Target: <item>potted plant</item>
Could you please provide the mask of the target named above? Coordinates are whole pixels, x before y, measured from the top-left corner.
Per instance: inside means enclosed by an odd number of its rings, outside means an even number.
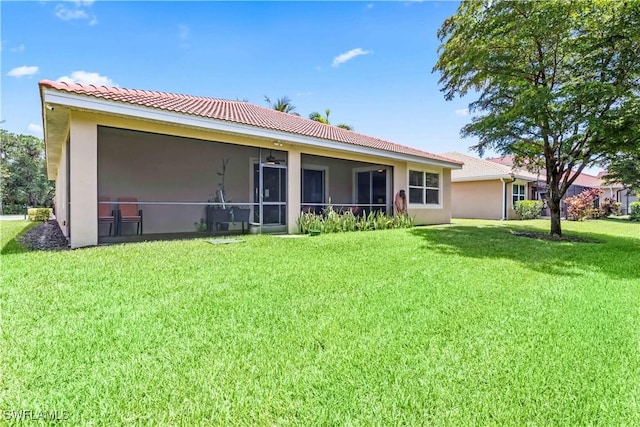
[[[209,198],[209,201],[217,203],[213,206],[207,207],[207,223],[211,230],[212,231],[227,231],[229,227],[228,216],[232,215],[232,209],[227,210],[225,204],[230,201],[226,199],[225,188],[225,179],[227,166],[231,158],[222,158],[222,167],[215,173],[220,177],[220,181],[217,186],[215,193],[209,196],[213,196],[213,200]],[[214,226],[216,230],[212,230]]]

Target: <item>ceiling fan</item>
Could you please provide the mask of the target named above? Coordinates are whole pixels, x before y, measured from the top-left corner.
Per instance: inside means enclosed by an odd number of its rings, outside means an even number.
[[[273,164],[278,165],[285,161],[282,159],[278,159],[272,154],[272,150],[270,148],[270,153],[268,157],[267,155],[266,162],[268,164]]]

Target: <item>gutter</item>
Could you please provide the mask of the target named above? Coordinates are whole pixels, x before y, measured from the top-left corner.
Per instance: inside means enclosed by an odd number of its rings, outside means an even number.
[[[516,177],[512,176],[510,178],[506,178],[506,179],[501,177],[500,180],[503,184],[502,193],[503,191],[502,204],[502,216],[501,220],[503,220],[503,221],[508,219],[508,210],[507,193],[508,193],[507,189],[507,185],[514,182]]]
[[[500,181],[503,183],[502,188],[502,215],[501,220],[506,220],[506,187],[507,183],[505,181],[501,176]]]

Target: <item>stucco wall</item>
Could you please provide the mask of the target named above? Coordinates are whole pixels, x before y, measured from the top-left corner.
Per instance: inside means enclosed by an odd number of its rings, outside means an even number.
[[[274,149],[274,141],[140,120],[94,114],[73,112],[71,119],[72,196],[71,223],[77,222],[72,231],[73,247],[96,244],[98,235],[97,214],[97,196],[108,197],[115,201],[118,197],[131,196],[146,201],[194,201],[203,202],[211,198],[218,185],[222,158],[231,158],[226,174],[226,187],[227,199],[236,202],[251,202],[251,158],[256,158],[260,147],[267,150]],[[352,201],[353,167],[382,164],[393,168],[392,181],[393,195],[400,189],[407,189],[408,169],[406,162],[383,159],[367,154],[345,153],[339,151],[277,143],[280,152],[273,150],[275,157],[283,158],[287,151],[303,153],[300,162],[304,164],[306,155],[323,157],[330,170],[329,195],[337,200]],[[145,234],[158,232],[195,231],[194,223],[204,216],[204,207],[194,206],[143,206]],[[447,223],[451,218],[450,171],[439,168],[426,168],[441,173],[441,204],[436,207],[410,207],[409,213],[415,217],[418,224]],[[64,173],[59,173],[57,203],[61,205],[64,191]],[[289,217],[295,211],[299,212],[299,197],[290,197]],[[299,193],[299,186],[293,189],[289,181],[289,191]],[[299,169],[300,163],[295,159],[292,165]],[[291,233],[294,218],[288,222]],[[411,169],[426,167],[412,164]]]
[[[68,223],[69,219],[68,212],[68,202],[67,193],[68,179],[67,175],[68,171],[67,156],[67,152],[68,142],[62,145],[62,154],[60,157],[60,161],[56,181],[56,189],[54,197],[55,215],[58,223],[63,233],[67,237],[69,237],[69,228]]]
[[[119,197],[136,197],[139,201],[156,202],[204,202],[214,198],[221,178],[217,173],[222,171],[222,158],[230,159],[226,169],[225,184],[226,201],[239,203],[250,202],[252,189],[250,185],[251,167],[250,158],[259,156],[256,148],[156,134],[126,131],[119,129],[100,127],[98,133],[98,191],[100,197],[110,197],[114,202]],[[148,205],[143,207],[144,233],[180,232],[195,231],[194,223],[205,217],[205,206]],[[131,223],[125,233],[134,231]],[[284,153],[274,152],[280,157]]]
[[[97,127],[88,115],[73,112],[71,116],[70,135],[70,199],[72,203],[70,223],[71,248],[96,245],[98,243],[97,202]]]
[[[502,218],[502,211],[503,183],[499,180],[480,181],[453,182],[451,186],[452,210],[452,217],[457,218],[492,219],[498,220]]]
[[[416,225],[422,225],[450,223],[452,217],[451,212],[452,201],[451,196],[451,170],[423,165],[413,164],[409,163],[403,169],[404,177],[399,176],[400,181],[396,187],[406,190],[408,195],[408,176],[410,170],[438,173],[440,174],[439,205],[417,205],[409,203],[407,211],[409,215],[414,217]]]

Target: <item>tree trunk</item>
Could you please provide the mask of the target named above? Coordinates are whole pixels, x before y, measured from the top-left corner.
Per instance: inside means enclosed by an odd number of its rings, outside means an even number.
[[[561,216],[560,203],[561,199],[556,197],[550,197],[548,200],[548,205],[550,212],[551,221],[551,225],[550,234],[554,236],[562,236],[561,225]]]

